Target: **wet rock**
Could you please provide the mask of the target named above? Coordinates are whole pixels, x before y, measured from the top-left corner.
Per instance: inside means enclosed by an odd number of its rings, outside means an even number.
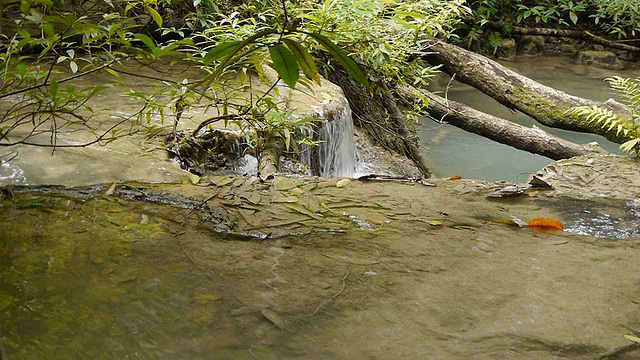
[[[570,38],[556,37],[546,37],[544,45],[544,52],[550,54],[556,54],[573,55],[577,53],[583,44],[581,40],[574,39]]]
[[[486,196],[492,198],[502,198],[515,197],[520,196],[525,194],[525,192],[530,186],[526,184],[515,184],[513,185],[509,185],[498,189],[493,191]]]
[[[543,54],[545,50],[545,37],[541,36],[526,35],[521,37],[520,41],[518,43],[517,54],[523,56],[538,56]]]
[[[502,39],[500,46],[497,50],[496,55],[497,58],[503,60],[514,61],[517,51],[516,41],[511,38],[506,39]]]
[[[613,52],[605,51],[585,50],[587,51],[580,51],[577,56],[576,61],[579,64],[593,65],[594,66],[603,68],[608,69],[620,70],[624,68],[624,62],[617,57]]]

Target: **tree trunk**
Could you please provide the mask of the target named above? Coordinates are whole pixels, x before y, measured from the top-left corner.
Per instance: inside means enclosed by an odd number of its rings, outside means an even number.
[[[443,98],[427,91],[429,102],[427,112],[433,117],[469,132],[477,134],[503,144],[556,160],[591,154],[606,154],[606,151],[596,144],[580,145],[551,135],[536,127],[528,128],[514,123],[476,110],[463,104]],[[410,98],[416,98],[410,90],[403,90],[403,96]]]
[[[281,141],[276,141],[267,148],[262,151],[258,155],[259,160],[258,169],[260,179],[264,181],[271,179],[279,172],[280,166],[280,159],[284,145]]]
[[[640,47],[630,45],[612,41],[585,31],[560,29],[544,28],[534,28],[514,27],[513,32],[514,34],[525,35],[536,35],[547,36],[562,37],[582,39],[611,48],[636,53],[640,53]]]
[[[590,126],[579,116],[567,114],[567,110],[575,106],[596,106],[608,108],[621,114],[626,115],[618,106],[612,106],[609,101],[604,103],[589,100],[574,96],[541,84],[517,73],[488,58],[447,43],[440,41],[436,41],[430,46],[434,53],[429,55],[427,60],[434,64],[443,65],[443,69],[451,75],[456,74],[456,79],[476,88],[495,99],[507,107],[521,111],[547,126],[577,131],[595,133],[601,135],[614,142],[622,143],[629,139],[600,127]]]

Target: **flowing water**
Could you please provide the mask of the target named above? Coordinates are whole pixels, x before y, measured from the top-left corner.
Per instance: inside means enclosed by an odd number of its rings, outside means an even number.
[[[325,121],[320,131],[320,141],[319,150],[320,176],[325,177],[351,177],[355,175],[356,163],[356,157],[353,136],[353,122],[351,109],[345,99],[346,106],[341,110],[331,116],[331,118]]]
[[[535,172],[553,160],[510,147],[446,124],[442,125],[432,120],[424,120],[418,131],[422,144],[430,150],[425,155],[436,175],[442,177],[458,175],[468,178],[491,180],[521,180],[527,177],[520,174]],[[542,57],[540,58],[519,58],[514,62],[503,62],[503,64],[521,74],[544,84],[577,96],[600,101],[605,101],[613,95],[603,79],[616,75],[633,78],[638,77],[637,69],[632,69],[617,71],[576,64],[568,57]],[[602,147],[611,152],[617,152],[617,145],[597,135],[573,132],[544,126],[524,114],[510,110],[474,88],[454,81],[448,92],[448,97],[453,100],[464,103],[476,109],[514,122],[527,127],[536,126],[553,135],[578,143],[598,142]],[[437,90],[444,90],[449,80],[442,78],[436,85]]]

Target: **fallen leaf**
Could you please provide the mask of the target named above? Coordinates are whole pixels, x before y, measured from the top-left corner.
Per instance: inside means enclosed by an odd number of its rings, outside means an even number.
[[[104,196],[109,196],[113,194],[116,188],[117,183],[113,182],[108,188],[103,195]]]
[[[341,188],[348,186],[351,182],[351,179],[347,178],[339,180],[336,184],[336,187]]]
[[[546,181],[539,177],[540,176],[533,175],[529,183],[533,188],[553,189],[553,186]]]
[[[518,227],[520,226],[518,223],[511,219],[503,218],[498,218],[490,221],[494,223],[504,224],[512,226],[516,226]]]
[[[197,176],[199,175],[189,173],[188,176],[191,183],[195,185],[200,181],[200,176]]]
[[[432,220],[428,222],[430,224],[428,225],[435,226],[442,226],[443,224],[443,222],[438,220]]]
[[[462,177],[458,175],[454,175],[449,177],[448,176],[447,180],[458,180],[462,179]]]
[[[233,177],[228,175],[223,175],[225,176],[214,176],[210,178],[210,182],[215,185],[217,186],[222,187],[231,183],[235,180],[234,179]]]
[[[536,227],[553,228],[561,230],[565,229],[564,228],[561,222],[555,219],[548,217],[539,217],[531,219],[527,222],[527,226],[532,227]]]
[[[640,338],[632,335],[627,335],[629,334],[623,336],[628,340],[636,343],[640,343]]]
[[[270,310],[265,308],[260,311],[263,316],[279,328],[281,329],[285,329],[285,323],[283,319],[277,314],[274,312]]]

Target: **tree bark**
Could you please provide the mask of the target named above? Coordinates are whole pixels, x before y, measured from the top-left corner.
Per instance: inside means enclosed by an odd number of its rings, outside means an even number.
[[[636,53],[640,53],[640,47],[638,47],[609,40],[586,31],[560,29],[544,28],[536,28],[514,27],[513,32],[514,34],[525,35],[536,35],[547,36],[562,37],[582,39],[611,48]]]
[[[280,159],[284,145],[281,141],[276,141],[267,148],[260,152],[258,156],[259,160],[258,166],[258,170],[259,176],[261,180],[266,181],[273,178],[279,171],[280,167]]]
[[[454,45],[436,40],[431,46],[433,53],[427,56],[427,60],[433,64],[442,65],[444,70],[451,75],[456,74],[456,79],[478,89],[511,109],[516,109],[530,116],[545,125],[552,127],[599,134],[614,142],[622,143],[630,139],[603,128],[588,125],[581,117],[565,113],[574,106],[597,106],[610,109],[625,116],[625,112],[620,110],[622,106],[613,106],[609,101],[602,103],[577,97],[538,83],[507,68],[492,60]]]
[[[556,160],[591,154],[606,154],[606,151],[596,144],[581,145],[551,135],[536,127],[528,128],[514,123],[476,110],[463,104],[443,98],[435,94],[427,92],[429,100],[427,112],[433,117],[469,132],[474,133],[506,145]],[[404,96],[416,98],[410,90],[403,90]]]

